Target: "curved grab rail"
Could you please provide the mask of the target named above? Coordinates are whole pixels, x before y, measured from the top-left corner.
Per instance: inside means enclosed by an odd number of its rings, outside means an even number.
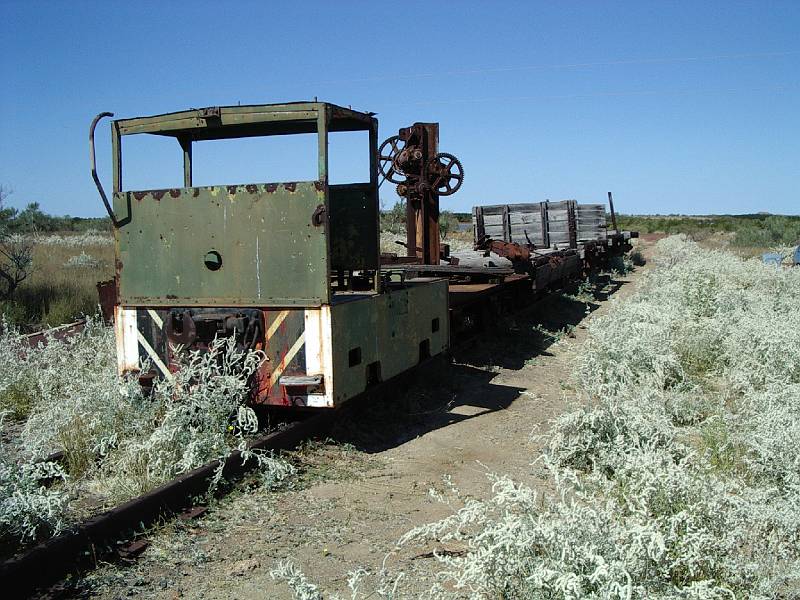
[[[91,173],[94,181],[102,200],[114,226],[118,226],[119,222],[116,218],[98,176],[96,168],[95,148],[94,143],[94,135],[95,129],[99,121],[105,117],[113,117],[115,114],[108,112],[100,112],[93,120],[90,126],[89,135],[90,156],[91,166]]]

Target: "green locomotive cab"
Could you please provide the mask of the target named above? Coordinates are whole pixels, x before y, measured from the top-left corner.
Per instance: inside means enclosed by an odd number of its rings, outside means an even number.
[[[93,176],[114,224],[116,251],[116,290],[115,325],[120,373],[138,372],[148,363],[154,376],[172,377],[176,348],[204,349],[216,338],[233,336],[241,350],[261,350],[265,356],[255,384],[254,402],[282,406],[335,407],[376,383],[390,378],[447,349],[449,342],[447,281],[426,277],[391,283],[380,275],[377,143],[378,123],[374,115],[320,102],[201,108],[147,117],[111,121],[113,192],[109,202],[94,169],[94,128],[103,114],[94,119],[90,132]],[[312,181],[267,182],[193,187],[192,149],[195,143],[235,138],[316,133],[318,174]],[[173,137],[182,151],[184,187],[141,191],[125,190],[122,180],[122,149],[125,136],[144,134]],[[368,131],[369,181],[333,185],[329,181],[329,132]]]

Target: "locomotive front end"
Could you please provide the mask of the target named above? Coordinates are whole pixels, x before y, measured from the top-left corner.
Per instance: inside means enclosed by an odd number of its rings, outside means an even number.
[[[381,279],[376,154],[377,120],[370,114],[320,102],[207,108],[112,122],[113,192],[109,203],[93,166],[93,175],[114,224],[116,244],[116,290],[115,323],[120,373],[139,372],[142,378],[172,377],[178,366],[177,354],[185,349],[204,351],[216,340],[228,339],[241,351],[259,351],[264,356],[253,384],[253,402],[269,405],[330,408],[448,348],[447,282],[440,280],[389,282]],[[192,148],[195,143],[221,139],[308,133],[318,135],[318,175],[316,180],[193,187]],[[134,191],[122,188],[122,139],[135,133],[174,137],[183,152],[184,186],[169,189]],[[328,176],[328,136],[339,131],[368,131],[369,181],[332,185]],[[98,116],[89,132],[94,163],[93,135]]]

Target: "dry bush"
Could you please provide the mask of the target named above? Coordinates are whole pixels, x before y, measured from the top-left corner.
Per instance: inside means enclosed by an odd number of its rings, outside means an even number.
[[[159,380],[150,394],[145,394],[134,377],[117,377],[113,331],[92,319],[80,335],[64,340],[48,339],[47,344],[31,351],[13,327],[0,336],[0,406],[3,410],[16,409],[27,418],[12,447],[3,447],[0,467],[0,538],[31,539],[41,532],[36,523],[51,523],[50,533],[58,530],[62,521],[77,518],[103,504],[115,503],[142,493],[178,475],[216,459],[224,459],[235,449],[242,450],[245,460],[257,460],[265,478],[272,481],[287,478],[293,469],[267,454],[247,451],[247,440],[259,427],[255,413],[246,404],[251,376],[264,357],[260,352],[238,353],[233,339],[217,341],[208,352],[183,354],[181,367],[172,379]],[[36,462],[56,451],[64,452],[64,481],[46,490],[35,484]],[[14,509],[25,505],[31,518],[15,528],[10,525],[18,521]],[[20,410],[19,389],[25,393],[24,411]],[[213,485],[219,483],[220,469]]]
[[[458,508],[447,519],[413,529],[399,541],[400,545],[457,541],[466,552],[437,554],[439,582],[426,595],[438,598],[574,599],[581,598],[657,599],[792,598],[800,596],[800,409],[800,269],[778,269],[718,251],[705,251],[682,235],[659,241],[655,269],[645,277],[638,293],[593,322],[574,377],[584,404],[556,419],[536,465],[551,477],[557,493],[545,496],[525,484],[493,475],[493,496],[484,500],[462,496],[455,489],[449,502]],[[298,598],[320,593],[286,565],[275,571],[295,584]],[[373,585],[387,589],[385,575]]]
[[[38,326],[57,326],[96,312],[98,303],[97,282],[110,279],[114,273],[113,238],[108,235],[90,232],[82,235],[44,235],[24,238],[33,243],[32,273],[17,289],[14,298],[0,305],[0,310],[10,322],[20,327],[34,329]]]

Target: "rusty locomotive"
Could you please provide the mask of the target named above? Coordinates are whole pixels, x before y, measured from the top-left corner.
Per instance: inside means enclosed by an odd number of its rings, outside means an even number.
[[[378,145],[378,122],[374,114],[317,101],[279,104],[215,107],[111,121],[113,191],[109,201],[95,168],[94,133],[99,120],[114,114],[101,112],[90,125],[92,175],[115,228],[116,258],[114,317],[120,373],[139,372],[146,363],[152,368],[140,378],[171,377],[176,367],[174,348],[205,349],[218,337],[234,338],[238,348],[260,350],[265,356],[253,386],[253,403],[286,407],[333,408],[447,350],[453,338],[488,326],[496,314],[528,302],[548,289],[581,276],[630,248],[632,233],[606,227],[604,205],[583,205],[572,201],[473,208],[474,249],[453,254],[439,237],[439,197],[457,193],[464,180],[464,169],[455,155],[439,152],[439,132],[437,123],[415,123]],[[317,177],[312,180],[193,187],[192,148],[201,141],[315,132],[318,140]],[[183,188],[137,191],[124,189],[122,181],[122,146],[125,136],[142,134],[172,137],[183,154]],[[343,184],[329,182],[329,133],[343,131],[368,132],[369,180]],[[405,254],[381,253],[378,188],[381,182],[391,182],[407,203]]]

